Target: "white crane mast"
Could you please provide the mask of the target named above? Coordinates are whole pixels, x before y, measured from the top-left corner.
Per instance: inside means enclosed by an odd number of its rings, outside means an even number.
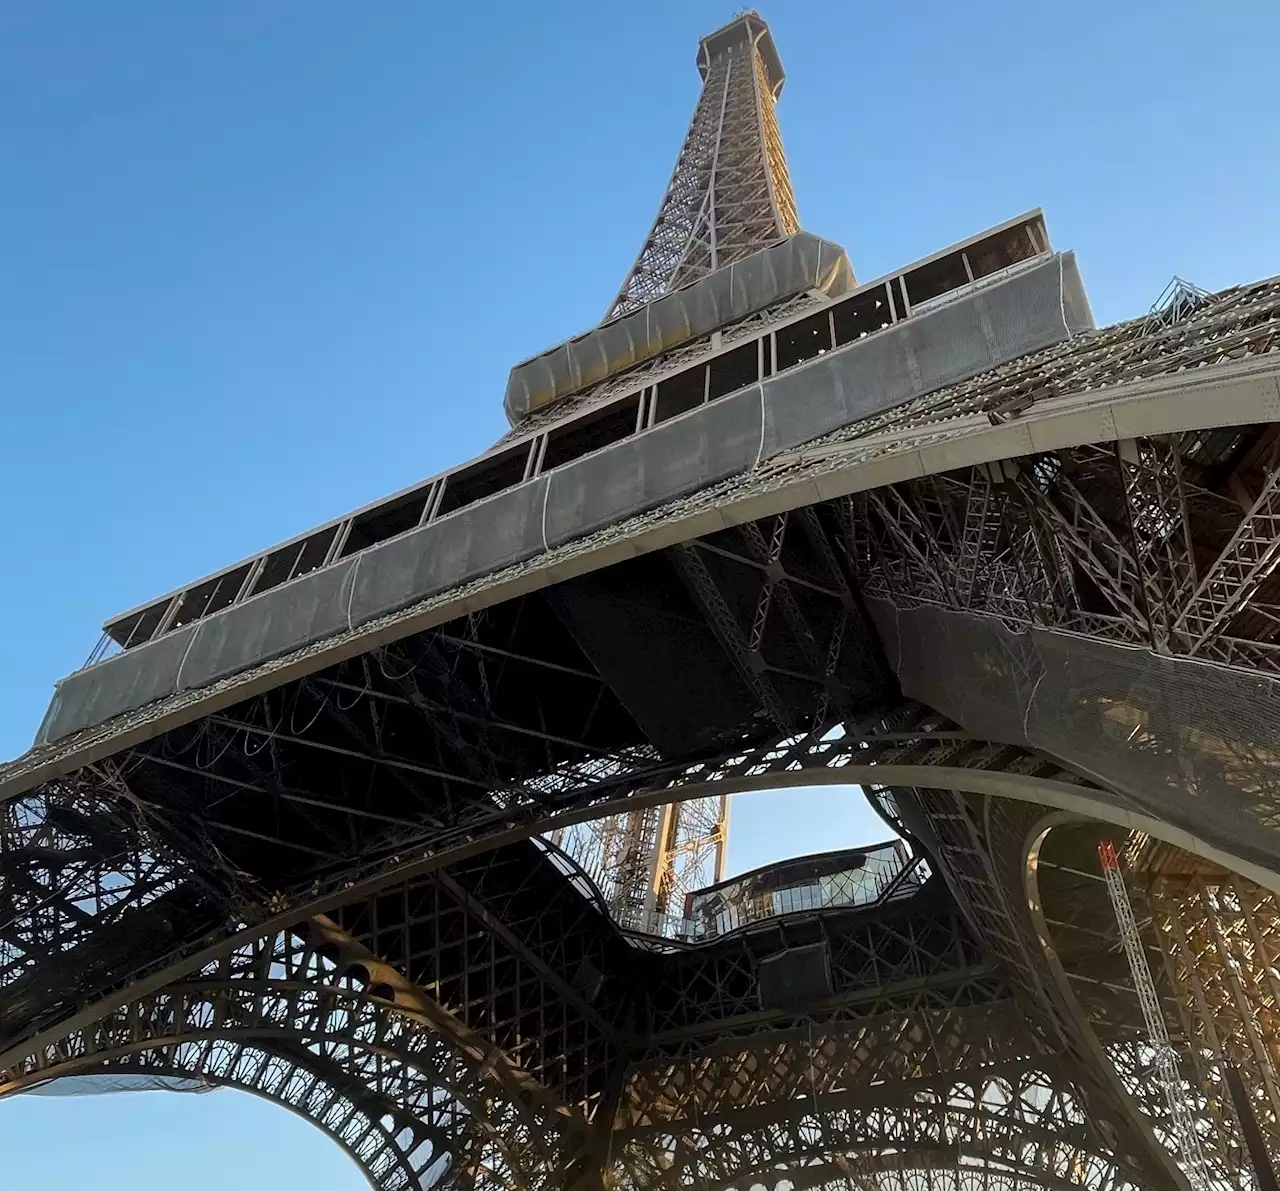
[[[1206,1163],[1191,1111],[1182,1093],[1183,1085],[1178,1068],[1177,1056],[1169,1037],[1114,845],[1110,840],[1097,845],[1102,869],[1146,1025],[1149,1041],[1154,1053],[1157,1077],[1162,1086],[1184,1170],[1194,1191],[1209,1191],[1210,1185]]]

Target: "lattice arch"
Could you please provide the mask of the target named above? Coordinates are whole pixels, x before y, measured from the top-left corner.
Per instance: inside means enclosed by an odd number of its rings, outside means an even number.
[[[808,1186],[838,1180],[853,1191],[940,1188],[1088,1188],[1094,1191],[1134,1191],[1157,1186],[1122,1168],[1100,1144],[1081,1107],[1057,1087],[1062,1077],[1048,1074],[1043,1065],[1030,1064],[1018,1073],[988,1076],[983,1086],[960,1078],[926,1093],[916,1088],[877,1107],[844,1107],[841,1094],[832,1095],[832,1108],[821,1108],[821,1097],[782,1119],[739,1129],[724,1121],[627,1143],[618,1158],[613,1181],[622,1187],[739,1191],[784,1182],[802,1186],[795,1176],[808,1167],[827,1167],[831,1175]]]
[[[345,1081],[319,1063],[310,1065],[295,1056],[274,1052],[269,1044],[255,1045],[251,1040],[226,1037],[213,1041],[203,1040],[159,1046],[116,1061],[76,1069],[77,1074],[106,1077],[172,1077],[195,1080],[208,1088],[232,1088],[285,1108],[321,1129],[358,1165],[372,1187],[394,1191],[423,1187],[422,1174],[433,1173],[434,1162],[420,1169],[419,1144],[408,1127],[395,1128],[391,1104],[381,1116],[374,1116],[337,1090]]]
[[[1275,966],[1280,920],[1276,895],[1224,868],[1136,833],[1123,848],[1122,864],[1161,1009],[1179,1057],[1179,1100],[1193,1107],[1209,1187],[1223,1191],[1258,1187],[1259,1166],[1273,1174],[1280,1155],[1280,1103],[1275,1074],[1280,1048],[1276,1011],[1280,981]],[[1027,878],[1033,915],[1061,996],[1078,1016],[1101,1062],[1110,1065],[1139,1112],[1172,1152],[1179,1148],[1163,1087],[1154,1074],[1151,1045],[1137,1008],[1137,997],[1107,893],[1088,871],[1099,841],[1111,834],[1098,823],[1060,820],[1038,833],[1030,849]]]
[[[1029,1043],[1012,990],[993,987],[989,975],[963,983],[886,995],[849,1022],[817,1020],[782,1040],[768,1035],[674,1060],[655,1057],[625,1084],[615,1140],[613,1181],[625,1187],[738,1191],[783,1180],[785,1171],[836,1163],[854,1191],[932,1185],[920,1171],[949,1160],[951,1172],[1018,1174],[1025,1184],[1113,1191],[1172,1186],[1121,1154],[1080,1094],[1080,1072],[1070,1056],[1041,1053]]]
[[[340,960],[311,932],[279,931],[41,1048],[0,1078],[11,1091],[54,1076],[91,1071],[190,1076],[270,1095],[312,1119],[358,1156],[371,1181],[392,1191],[443,1182],[466,1187],[499,1183],[519,1191],[568,1184],[583,1141],[548,1106],[517,1096],[480,1057],[421,1025],[377,988],[378,976]],[[739,1191],[779,1162],[822,1165],[875,1151],[874,1170],[858,1174],[874,1191],[1010,1191],[1035,1174],[1043,1184],[1106,1189],[1178,1186],[1157,1173],[1145,1182],[1150,1143],[1125,1125],[1114,1144],[1079,1123],[1117,1117],[1107,1090],[1088,1085],[1069,1022],[1046,1020],[1037,1038],[1020,1031],[998,1055],[989,1048],[990,1022],[965,1039],[916,1005],[877,1038],[815,1021],[819,1035],[796,1047],[784,1080],[770,1082],[754,1103],[739,1096],[723,1121],[712,1101],[684,1102],[667,1088],[642,1089],[632,1102],[654,1106],[650,1122],[615,1120],[609,1178],[629,1186],[701,1187],[704,1176]],[[1018,903],[1032,830],[1053,806],[1130,826],[1139,821],[1111,799],[1037,756],[971,739],[925,709],[910,709],[872,724],[794,740],[696,766],[638,792],[640,800],[839,780],[866,783],[883,805],[914,806],[961,905],[977,919],[996,959],[1027,972],[1035,927]],[[906,1099],[848,1094],[875,1047],[887,1062],[882,1074]],[[964,1182],[945,1182],[942,1172],[907,1166],[907,1156],[947,1153],[965,1158]],[[710,1076],[714,1058],[693,1056],[665,1062],[669,1071],[685,1070],[685,1087]],[[957,1048],[925,1077],[921,1058],[944,1037]],[[907,785],[929,780],[974,790],[972,795]],[[761,1037],[742,1043],[757,1058],[777,1042]],[[724,1089],[742,1073],[726,1065],[711,1083]],[[904,1051],[905,1031],[927,1019],[931,1026]],[[280,1059],[299,1061],[303,1074],[281,1075]],[[1015,1023],[1016,1005],[1005,999],[1003,1012]],[[1041,1089],[1028,1101],[1021,1089]]]
[[[52,1079],[83,1075],[190,1080],[208,1086],[234,1087],[272,1101],[311,1121],[342,1147],[379,1191],[419,1191],[432,1186],[490,1184],[516,1191],[536,1191],[560,1161],[560,1128],[554,1121],[504,1095],[461,1047],[390,1003],[377,989],[366,990],[367,973],[340,966],[294,931],[280,931],[211,964],[188,978],[129,1004],[33,1055],[18,1069],[4,1072],[0,1084],[9,1095]]]

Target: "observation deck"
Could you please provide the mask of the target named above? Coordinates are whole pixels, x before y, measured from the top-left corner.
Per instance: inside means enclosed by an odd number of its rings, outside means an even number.
[[[108,621],[91,665],[61,680],[36,742],[55,741],[166,697],[207,687],[298,649],[325,648],[322,643],[580,540],[644,512],[753,469],[801,445],[1089,329],[1094,324],[1073,254],[1052,250],[1042,212],[1032,211],[839,296],[805,291],[622,369],[578,391],[566,392],[486,454]],[[597,343],[608,326],[584,338]]]

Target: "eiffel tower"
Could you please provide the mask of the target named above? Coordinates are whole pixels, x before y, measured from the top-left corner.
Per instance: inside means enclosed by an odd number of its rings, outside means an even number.
[[[748,11],[699,43],[703,91],[654,226],[602,325],[513,367],[504,401],[512,431],[483,456],[109,621],[101,649],[59,684],[32,750],[0,769],[0,1097],[40,1088],[243,1089],[308,1117],[380,1188],[950,1191],[1270,1191],[1280,1157],[1280,433],[1280,279],[1209,294],[1181,282],[1139,319],[1097,329],[1074,256],[1051,245],[1043,212],[1031,211],[873,281],[858,282],[842,247],[800,229],[774,112],[785,75],[765,21]],[[732,879],[692,855],[722,847],[725,798],[737,792],[841,781],[883,816],[889,843],[792,860]],[[1097,860],[1114,843],[1128,919]]]

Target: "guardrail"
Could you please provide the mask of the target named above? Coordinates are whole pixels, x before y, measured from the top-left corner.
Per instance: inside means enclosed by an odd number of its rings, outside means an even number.
[[[921,888],[932,873],[925,856],[913,854],[905,841],[893,840],[882,844],[800,857],[765,866],[687,895],[681,913],[642,912],[626,923],[626,934],[638,946],[660,949],[709,941],[762,922],[798,914],[885,904],[909,896]],[[574,859],[544,838],[536,841],[579,891],[606,916],[610,916],[604,898]]]

